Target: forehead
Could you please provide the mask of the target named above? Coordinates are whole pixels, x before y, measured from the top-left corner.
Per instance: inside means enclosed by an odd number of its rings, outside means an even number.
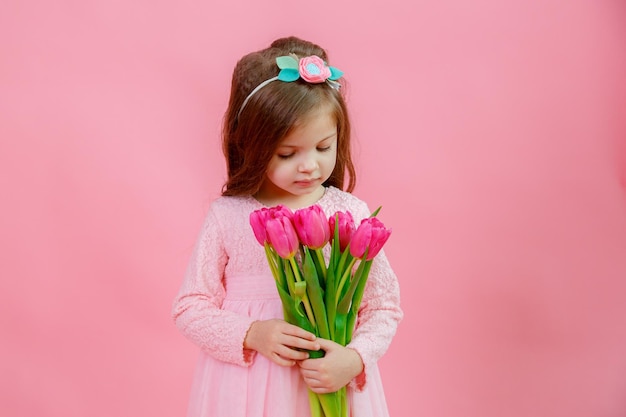
[[[295,146],[300,143],[307,142],[318,142],[330,138],[335,137],[337,133],[337,124],[336,117],[331,106],[325,106],[314,110],[308,114],[305,118],[298,121],[287,135],[280,141],[280,146]]]

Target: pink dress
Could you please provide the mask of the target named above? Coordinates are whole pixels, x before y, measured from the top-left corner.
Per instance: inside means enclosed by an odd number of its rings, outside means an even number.
[[[180,290],[174,302],[172,314],[177,326],[184,335],[201,348],[191,392],[187,417],[310,417],[307,388],[300,375],[297,367],[280,367],[256,352],[242,348],[246,332],[253,321],[274,318],[282,318],[282,306],[261,245],[256,241],[249,222],[249,213],[264,206],[252,197],[220,197],[211,204]],[[365,365],[364,372],[349,384],[348,393],[352,417],[380,417],[389,416],[377,363],[387,349],[402,317],[397,279],[382,252],[375,258],[365,291],[353,339],[349,346],[359,353]],[[337,211],[351,211],[358,225],[361,219],[369,216],[370,212],[366,204],[351,194],[330,186],[318,203],[329,217]]]

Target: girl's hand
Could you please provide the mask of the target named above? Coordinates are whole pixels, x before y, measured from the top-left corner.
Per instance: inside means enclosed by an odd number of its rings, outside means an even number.
[[[315,335],[287,322],[277,319],[255,321],[250,327],[244,341],[244,348],[255,350],[277,364],[283,366],[292,366],[298,361],[304,360],[308,358],[308,352],[298,350],[296,349],[313,350],[319,350],[320,346]]]
[[[361,357],[355,350],[348,348],[329,340],[318,338],[317,341],[326,354],[323,358],[309,359],[300,362],[300,370],[305,382],[313,392],[320,394],[334,392],[346,385],[363,371],[364,366]]]

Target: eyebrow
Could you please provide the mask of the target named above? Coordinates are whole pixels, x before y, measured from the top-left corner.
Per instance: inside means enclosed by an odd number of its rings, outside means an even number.
[[[318,145],[323,142],[329,139],[333,138],[338,135],[338,132],[335,132],[331,134],[320,140],[315,144]],[[290,148],[295,148],[299,147],[297,145],[281,144],[280,143],[279,148],[285,148],[283,147]]]

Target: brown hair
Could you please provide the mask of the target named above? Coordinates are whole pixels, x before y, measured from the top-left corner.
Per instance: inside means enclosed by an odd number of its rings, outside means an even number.
[[[239,113],[243,102],[253,89],[263,82],[278,75],[279,69],[275,61],[275,57],[293,54],[302,57],[316,55],[328,62],[327,52],[316,44],[294,37],[276,39],[268,48],[248,54],[239,60],[233,72],[230,98],[224,121],[222,135],[224,156],[226,157],[228,177],[222,191],[222,195],[254,195],[259,189],[265,177],[266,170],[273,155],[280,142],[294,127],[297,123],[303,120],[314,110],[322,106],[329,106],[336,119],[338,132],[337,145],[337,159],[333,172],[324,185],[343,189],[346,172],[348,175],[348,184],[345,191],[351,192],[354,188],[356,180],[355,171],[351,156],[350,133],[350,123],[344,98],[340,91],[325,83],[311,84],[300,79],[293,82],[273,81],[257,91],[249,100],[243,110]]]

